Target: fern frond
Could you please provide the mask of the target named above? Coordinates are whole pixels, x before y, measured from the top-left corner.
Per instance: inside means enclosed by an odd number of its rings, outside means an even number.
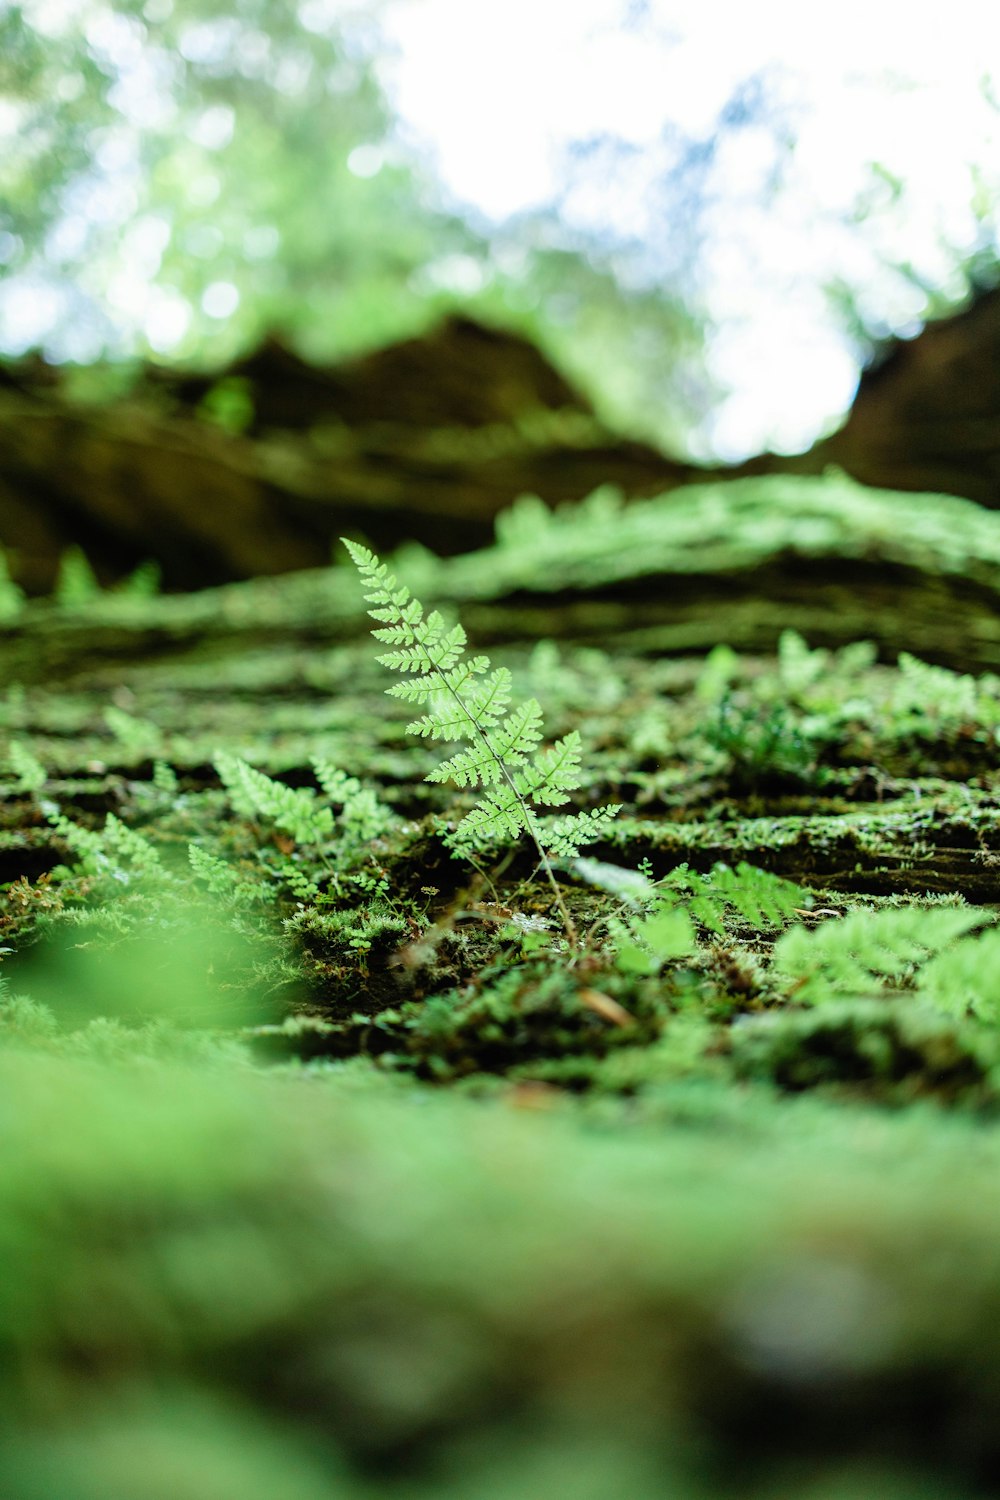
[[[714,894],[754,928],[763,929],[782,925],[809,901],[809,894],[801,886],[742,861],[735,869],[721,863],[714,866],[711,878]]]
[[[480,727],[491,727],[499,722],[509,708],[513,687],[512,675],[508,669],[501,667],[492,671],[484,683],[478,684],[465,701],[469,714]],[[481,657],[474,660],[484,664],[482,671],[488,668],[488,658]]]
[[[535,750],[542,734],[541,710],[536,701],[532,699],[511,711],[495,731],[482,731],[469,749],[458,753],[430,772],[425,779],[432,782],[454,781],[459,786],[495,785],[504,780],[511,780],[518,796],[527,792],[520,775],[510,775],[526,763]],[[466,734],[470,728],[479,731],[479,725],[467,720]]]
[[[331,762],[318,757],[312,757],[312,764],[318,781],[331,802],[341,808],[339,823],[352,844],[365,843],[382,836],[393,822],[393,813],[378,800],[375,789],[363,786],[357,778],[350,776]]]
[[[568,794],[581,786],[582,741],[578,731],[571,732],[535,757],[530,770],[523,778],[525,794],[534,801],[546,806],[559,806],[569,800]]]
[[[177,794],[179,786],[179,779],[171,764],[160,758],[154,760],[152,782],[157,791],[167,796],[173,797]]]
[[[434,700],[441,691],[441,682],[433,676],[427,676],[394,683],[385,689],[387,695],[412,703],[423,703]]]
[[[381,562],[377,556],[363,545],[342,537],[343,543],[359,571],[364,583],[370,584],[377,589],[377,594],[368,597],[379,597],[385,593],[398,588],[396,581],[390,573],[387,565]],[[404,599],[408,597],[408,591],[404,588],[398,591]]]
[[[980,1020],[994,1024],[1000,1023],[1000,929],[992,928],[980,935],[963,938],[951,948],[938,954],[923,966],[918,977],[918,989],[921,997],[948,1016],[962,1017],[970,1013]]]
[[[856,911],[842,919],[829,921],[816,928],[794,927],[779,940],[773,953],[772,972],[792,984],[796,999],[816,1004],[832,997],[869,994],[908,979],[916,970],[989,918],[988,913],[975,909],[945,907],[930,909],[910,907],[897,909]]]
[[[20,740],[11,740],[8,747],[7,762],[16,779],[14,785],[17,792],[37,794],[44,786],[48,778],[45,768],[27,745]]]
[[[494,726],[508,708],[512,690],[512,678],[508,669],[500,668],[493,671],[485,682],[475,684],[466,696],[464,690],[474,675],[488,670],[488,658],[478,657],[455,668],[448,678],[447,691],[432,690],[432,712],[407,725],[407,732],[424,737],[447,740],[459,740],[468,734],[470,723],[483,730]],[[404,696],[394,691],[403,684],[397,684],[387,690],[395,696]]]
[[[478,805],[462,819],[447,841],[455,850],[466,854],[494,843],[516,838],[524,831],[536,832],[537,824],[530,810],[510,784],[504,782],[488,789]]]
[[[541,741],[543,730],[541,705],[534,698],[530,698],[510,711],[494,731],[485,737],[494,756],[508,765],[519,765],[536,752]]]
[[[579,855],[580,848],[597,841],[604,836],[609,825],[621,809],[621,804],[606,804],[601,807],[547,820],[543,826],[544,841],[549,852],[559,858],[574,859]]]
[[[505,778],[505,768],[487,744],[477,744],[468,749],[458,752],[428,773],[425,779],[433,783],[445,783],[450,781],[460,787],[490,786],[502,782]]]
[[[237,882],[236,874],[232,866],[222,859],[194,843],[189,843],[188,854],[190,866],[195,877],[204,881],[208,888],[213,894],[220,895],[230,893]]]
[[[216,770],[228,791],[234,808],[241,816],[252,818],[260,815],[273,822],[300,844],[319,843],[330,837],[333,829],[333,816],[330,809],[319,804],[314,792],[308,788],[294,789],[274,780],[235,755],[221,753],[215,760]]]
[[[149,840],[135,830],[129,828],[113,814],[107,813],[104,828],[100,831],[84,828],[63,815],[54,803],[42,802],[42,809],[49,823],[80,860],[81,868],[88,873],[105,875],[109,874],[127,880],[124,861],[135,870],[147,874],[163,872],[159,853]]]
[[[679,866],[654,887],[647,880],[645,893],[636,904],[647,908],[642,919],[613,922],[617,965],[629,971],[654,972],[666,959],[687,956],[695,950],[696,927],[723,936],[735,915],[759,929],[781,924],[809,898],[807,892],[793,883],[742,862],[735,870],[720,862],[707,875],[697,874],[686,864]],[[654,906],[648,907],[650,890],[658,896]]]
[[[922,716],[955,722],[974,721],[976,717],[978,692],[976,678],[927,663],[905,651],[898,655],[899,675],[894,696],[894,707],[901,712],[915,712]]]
[[[110,704],[103,711],[104,722],[116,740],[126,751],[138,755],[146,755],[158,746],[163,738],[161,732],[155,724],[130,714]]]
[[[324,792],[332,803],[341,807],[363,790],[361,782],[330,761],[323,758],[314,756],[310,759],[316,776]]]
[[[505,668],[492,669],[487,656],[465,657],[466,635],[460,624],[449,628],[436,610],[424,619],[423,608],[365,546],[344,540],[368,590],[369,613],[378,623],[372,634],[380,641],[397,649],[379,655],[379,663],[406,677],[386,690],[392,696],[427,707],[425,712],[410,722],[407,731],[423,738],[467,743],[426,775],[428,781],[481,789],[483,795],[448,838],[453,852],[467,855],[527,832],[533,840],[559,906],[568,935],[575,942],[575,930],[552,870],[551,857],[575,857],[581,845],[596,838],[619,809],[605,808],[543,825],[535,809],[563,805],[582,784],[580,737],[575,731],[543,750],[542,708],[534,697],[512,706],[512,678]]]
[[[466,638],[463,628],[458,624],[445,632],[441,616],[432,616],[430,620],[412,632],[406,627],[372,632],[375,637],[385,641],[400,640],[405,642],[402,650],[381,654],[375,659],[390,670],[415,673],[438,672],[445,674],[452,670],[463,654]],[[435,619],[439,624],[433,627]]]
[[[160,855],[151,842],[136,830],[129,827],[111,813],[107,813],[103,833],[103,838],[105,849],[128,859],[135,867],[150,871],[161,867]]]
[[[721,861],[705,876],[693,873],[685,863],[664,879],[662,889],[676,893],[696,922],[709,931],[722,935],[735,915],[759,931],[782,925],[810,900],[808,892],[798,885],[743,862],[734,869]]]

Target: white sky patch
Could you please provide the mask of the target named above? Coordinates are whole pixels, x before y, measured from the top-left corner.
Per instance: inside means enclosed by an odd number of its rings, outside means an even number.
[[[654,138],[664,117],[659,59],[636,37],[604,31],[621,17],[620,0],[575,0],[572,6],[553,0],[504,0],[504,4],[470,4],[468,0],[397,0],[385,15],[385,33],[398,50],[380,69],[405,122],[432,152],[445,182],[455,194],[498,218],[544,203],[557,193],[559,157],[566,142],[611,128],[638,142]]]
[[[232,137],[235,124],[235,112],[229,105],[214,105],[203,111],[188,133],[197,144],[211,151],[219,150],[228,144]]]
[[[192,315],[190,305],[178,292],[169,288],[153,288],[143,322],[143,331],[150,346],[156,353],[169,353],[180,343],[190,326]]]
[[[347,160],[348,170],[354,175],[362,179],[368,179],[378,175],[385,163],[385,154],[381,147],[371,144],[363,144],[354,148],[349,154]]]
[[[916,7],[908,0],[844,0],[832,11],[794,0],[650,0],[642,28],[626,29],[627,0],[390,0],[383,26],[396,51],[382,65],[383,78],[411,136],[428,150],[452,194],[497,221],[547,203],[567,185],[559,177],[567,145],[608,131],[650,155],[665,126],[705,136],[740,83],[763,71],[781,79],[793,106],[797,140],[784,193],[771,205],[752,194],[769,146],[750,131],[735,133],[724,147],[716,183],[728,191],[717,215],[702,277],[710,310],[721,322],[710,351],[713,373],[734,387],[704,435],[718,452],[734,459],[768,445],[791,450],[807,445],[851,400],[856,368],[817,285],[838,276],[864,291],[866,314],[910,333],[923,308],[922,296],[885,273],[883,262],[908,260],[933,285],[953,274],[947,247],[971,249],[983,231],[973,215],[971,163],[978,164],[980,213],[992,200],[993,232],[1000,233],[1000,115],[982,96],[982,75],[1000,76],[1000,5],[954,0],[946,7]],[[655,230],[649,207],[651,178],[641,159],[613,180],[584,180],[565,201],[563,210],[584,227],[641,237]],[[865,238],[840,222],[869,183],[875,161],[906,181],[899,206],[876,194]]]
[[[480,262],[472,257],[461,254],[453,254],[439,258],[422,267],[415,280],[420,288],[426,290],[444,290],[458,294],[471,296],[482,290],[487,278],[487,274]]]
[[[54,39],[70,33],[76,25],[79,17],[91,9],[89,0],[26,0],[22,7],[33,29],[42,35]]]
[[[0,281],[0,347],[16,356],[24,353],[40,344],[63,312],[66,300],[64,292],[59,288],[24,277]]]
[[[240,295],[236,285],[226,281],[216,281],[209,284],[203,292],[200,303],[203,312],[211,318],[221,320],[228,318],[236,311],[240,301]]]

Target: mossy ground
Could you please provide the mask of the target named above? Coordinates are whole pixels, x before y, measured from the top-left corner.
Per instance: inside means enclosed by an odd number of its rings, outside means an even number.
[[[896,1497],[987,1493],[1000,1448],[995,1320],[1000,1302],[1000,1220],[996,1206],[1000,1033],[986,1006],[939,1007],[915,970],[815,1004],[771,955],[793,925],[819,933],[857,910],[981,911],[988,931],[1000,904],[1000,678],[942,670],[856,642],[817,652],[775,616],[773,652],[657,655],[623,641],[506,644],[493,652],[543,704],[551,737],[578,728],[589,751],[584,805],[625,804],[593,863],[559,872],[580,941],[572,948],[527,849],[499,850],[474,868],[449,856],[441,830],[463,810],[463,794],[424,782],[435,748],[406,739],[343,571],[326,578],[337,638],[262,634],[260,613],[236,603],[214,636],[205,599],[147,601],[131,625],[118,619],[111,658],[72,651],[8,687],[0,712],[12,758],[0,810],[2,1098],[0,1391],[4,1492],[21,1497],[250,1496],[606,1495]],[[312,757],[337,764],[374,791],[385,816],[377,834],[296,841],[275,820],[236,812],[215,765],[221,751],[238,754],[290,787],[320,790]],[[698,942],[680,957],[627,937],[644,919],[609,866],[700,893],[720,861],[769,871],[801,888],[801,907],[763,922],[719,904],[721,931],[690,905]],[[101,599],[72,617],[36,606],[10,647],[21,658],[102,625]],[[170,649],[149,640],[156,610],[179,631]],[[146,843],[102,834],[108,813]],[[76,844],[59,817],[98,836],[96,846]],[[457,581],[489,565],[458,559]],[[192,842],[211,860],[192,870]]]

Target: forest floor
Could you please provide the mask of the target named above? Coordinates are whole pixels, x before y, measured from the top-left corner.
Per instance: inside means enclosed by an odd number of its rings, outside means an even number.
[[[504,519],[493,548],[441,562],[415,547],[396,555],[394,571],[542,704],[547,740],[578,731],[585,749],[576,809],[622,805],[593,843],[555,868],[569,929],[527,841],[456,859],[447,839],[474,793],[425,780],[443,754],[407,733],[351,565],[181,596],[93,593],[7,608],[0,643],[3,786],[0,804],[0,1255],[0,1489],[14,1497],[365,1497],[802,1495],[818,1500],[986,1494],[1000,1453],[1000,1124],[1000,517],[954,498],[870,493],[836,475],[707,486],[625,506],[609,491],[553,517],[525,501]]]

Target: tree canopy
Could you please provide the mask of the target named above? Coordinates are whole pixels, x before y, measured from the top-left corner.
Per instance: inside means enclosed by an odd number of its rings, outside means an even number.
[[[936,229],[912,183],[913,153],[872,160],[856,181],[819,175],[800,81],[791,69],[752,66],[695,125],[672,118],[668,98],[658,142],[643,147],[603,126],[566,143],[555,199],[496,222],[451,192],[386,92],[387,16],[400,0],[364,5],[248,0],[235,9],[216,0],[4,0],[0,7],[0,348],[10,356],[36,345],[58,360],[155,358],[222,364],[272,331],[282,333],[306,356],[327,361],[413,334],[456,305],[530,334],[584,387],[615,425],[706,454],[713,448],[708,418],[733,375],[748,288],[793,275],[785,302],[790,317],[814,316],[821,301],[859,361],[878,337],[961,297],[970,279],[989,279],[996,257],[996,184],[970,129],[969,162],[948,164],[964,182]],[[788,262],[805,223],[835,247],[812,268]],[[653,43],[656,7],[632,7],[618,23]],[[914,217],[939,248],[905,253],[900,238]],[[908,109],[913,86],[898,81],[882,95],[886,111]],[[501,142],[519,108],[512,89],[508,115],[494,126]],[[987,76],[979,89],[980,114],[988,118],[993,86]],[[775,346],[790,339],[786,318],[776,315]],[[879,264],[895,277],[871,285]]]

